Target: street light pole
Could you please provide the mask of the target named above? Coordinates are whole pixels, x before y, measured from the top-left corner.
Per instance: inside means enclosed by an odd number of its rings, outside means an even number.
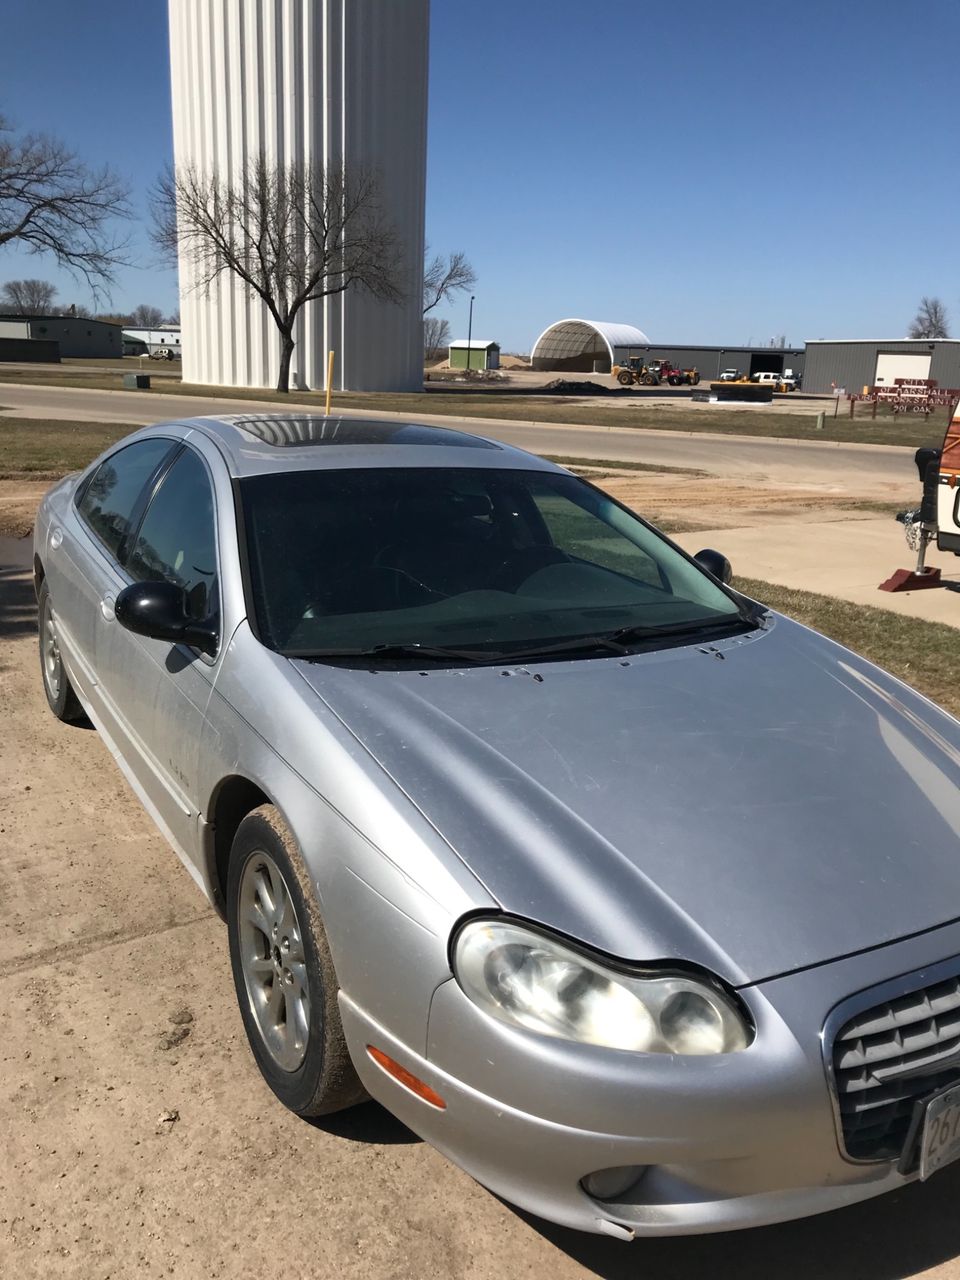
[[[470,300],[468,330],[468,340],[466,370],[470,372],[471,362],[472,321],[473,307],[475,297],[471,294]]]

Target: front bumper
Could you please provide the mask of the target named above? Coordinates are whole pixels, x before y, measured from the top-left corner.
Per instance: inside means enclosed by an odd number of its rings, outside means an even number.
[[[960,926],[950,926],[923,937],[743,991],[757,1022],[757,1037],[748,1050],[735,1055],[687,1059],[601,1050],[519,1032],[484,1016],[451,980],[438,987],[431,1005],[427,1054],[416,1053],[341,993],[344,1029],[356,1067],[368,1091],[411,1128],[495,1193],[536,1215],[573,1228],[622,1236],[693,1234],[770,1224],[845,1206],[906,1185],[916,1177],[900,1175],[894,1162],[855,1165],[841,1154],[818,1033],[831,1009],[856,991],[960,953]],[[374,1044],[434,1089],[447,1102],[444,1111],[426,1105],[378,1066],[365,1051]],[[596,1171],[627,1166],[641,1170],[630,1189],[604,1201],[586,1194],[580,1180]]]

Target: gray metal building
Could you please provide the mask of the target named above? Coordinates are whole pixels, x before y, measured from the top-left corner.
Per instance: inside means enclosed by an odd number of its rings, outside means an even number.
[[[894,340],[816,340],[807,342],[803,390],[815,393],[829,393],[836,388],[842,388],[848,393],[861,393],[864,387],[894,385],[897,378],[936,380],[941,387],[960,388],[960,339],[898,339]]]
[[[741,374],[750,376],[762,372],[772,372],[803,379],[803,385],[806,390],[805,355],[803,348],[789,347],[783,348],[736,346],[701,346],[666,344],[651,344],[630,353],[645,357],[666,359],[680,368],[697,367],[702,381],[716,380],[724,369],[736,369]]]
[[[0,338],[29,339],[58,343],[61,357],[119,358],[122,354],[122,330],[120,324],[72,316],[26,316],[11,314],[0,314]]]

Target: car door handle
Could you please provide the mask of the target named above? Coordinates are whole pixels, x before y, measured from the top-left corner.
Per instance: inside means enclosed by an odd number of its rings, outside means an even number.
[[[105,621],[111,622],[115,620],[115,608],[116,602],[115,597],[111,595],[107,595],[99,602],[99,607],[101,614]]]

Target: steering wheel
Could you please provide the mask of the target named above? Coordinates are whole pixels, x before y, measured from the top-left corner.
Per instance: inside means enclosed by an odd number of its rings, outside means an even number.
[[[551,546],[536,545],[518,550],[504,560],[492,575],[492,585],[497,589],[514,592],[536,572],[552,565],[570,562],[570,557],[555,547]]]

